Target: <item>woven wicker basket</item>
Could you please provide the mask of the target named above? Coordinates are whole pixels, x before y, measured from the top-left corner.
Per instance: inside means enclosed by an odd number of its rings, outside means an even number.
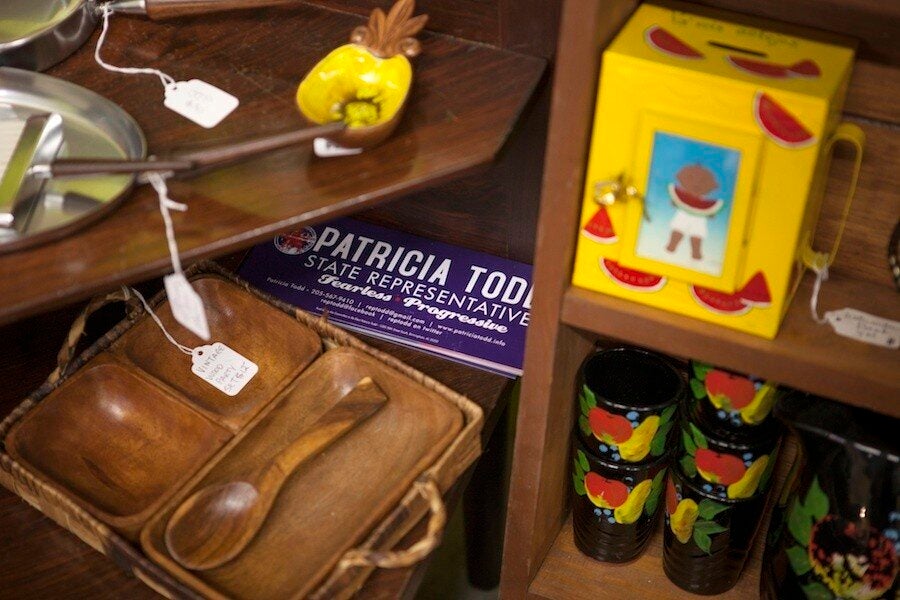
[[[314,317],[257,290],[214,263],[205,262],[195,265],[185,273],[190,277],[208,274],[224,278],[261,300],[279,309],[313,330],[321,337],[326,348],[350,347],[362,352],[440,396],[463,412],[464,424],[460,432],[434,463],[418,477],[399,503],[368,535],[358,548],[347,551],[328,576],[309,597],[318,600],[329,598],[348,598],[357,592],[374,569],[410,566],[425,558],[438,543],[446,520],[441,494],[447,491],[480,454],[480,434],[483,417],[481,409],[473,402],[391,356],[371,347],[321,318]],[[0,423],[0,483],[152,588],[166,597],[197,597],[196,592],[177,580],[152,561],[137,547],[83,509],[62,490],[16,462],[7,452],[5,441],[12,427],[54,390],[92,359],[105,350],[140,320],[148,317],[145,310],[128,297],[127,290],[91,301],[73,325],[59,357],[59,365],[45,382]],[[99,307],[114,301],[128,301],[131,308],[129,316],[77,357],[73,358],[87,318]],[[401,539],[430,512],[428,530],[423,538],[405,550],[393,550]],[[165,299],[161,293],[150,304],[157,305]]]

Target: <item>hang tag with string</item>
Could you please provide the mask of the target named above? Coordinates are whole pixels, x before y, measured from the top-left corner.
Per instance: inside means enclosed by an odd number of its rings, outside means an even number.
[[[146,178],[158,194],[160,209],[165,226],[167,243],[174,272],[164,278],[164,284],[173,316],[177,322],[205,341],[210,340],[210,333],[203,302],[184,275],[174,234],[174,227],[169,210],[187,211],[187,206],[169,199],[167,186],[164,176],[159,173],[151,172],[146,174]]]
[[[837,334],[858,341],[891,349],[900,348],[900,322],[873,315],[850,307],[826,312],[821,318],[818,313],[818,300],[822,285],[828,278],[828,255],[819,253],[809,253],[804,256],[804,262],[812,269],[816,276],[810,299],[810,310],[812,318],[819,324],[829,324]]]
[[[259,371],[258,365],[223,343],[217,342],[192,348],[178,342],[164,326],[162,322],[146,301],[142,294],[135,289],[125,288],[127,292],[133,293],[141,302],[144,308],[160,329],[168,341],[185,354],[191,356],[192,366],[192,373],[227,395],[234,396],[240,393]]]
[[[142,74],[157,75],[164,86],[164,106],[203,127],[208,129],[216,126],[238,107],[239,101],[236,97],[208,83],[198,79],[179,82],[159,69],[135,67],[121,67],[109,64],[101,58],[101,50],[106,40],[112,8],[105,4],[102,8],[102,28],[94,54],[96,62],[106,70],[124,74]]]

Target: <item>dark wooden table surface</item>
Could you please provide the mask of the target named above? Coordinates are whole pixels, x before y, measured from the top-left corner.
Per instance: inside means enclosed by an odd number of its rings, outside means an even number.
[[[153,591],[7,490],[0,486],[0,600],[65,599],[124,599],[159,598]],[[10,412],[30,390],[38,386],[52,368],[55,354],[79,308],[75,306],[34,317],[0,329],[3,341],[0,345],[0,380],[5,384],[0,393],[0,418]],[[483,442],[485,442],[503,407],[511,380],[384,342],[366,338],[367,342],[384,349],[475,401],[484,409],[486,420]],[[359,598],[384,600],[408,597],[414,593],[422,574],[422,569],[408,568],[376,573],[359,594]],[[449,494],[448,502],[451,506],[459,501],[463,485],[457,485]],[[414,530],[407,538],[412,538],[421,533]]]
[[[274,233],[353,212],[435,184],[490,162],[499,153],[546,67],[544,60],[442,35],[422,33],[423,53],[414,60],[414,85],[407,108],[397,131],[387,142],[358,156],[317,160],[308,147],[285,150],[170,185],[172,197],[189,205],[189,212],[172,214],[184,260],[218,256],[270,237]],[[120,75],[103,71],[92,59],[97,33],[77,52],[49,73],[79,84],[114,101],[131,114],[143,130],[153,154],[297,129],[305,125],[294,102],[297,84],[322,56],[347,41],[350,32],[364,21],[360,17],[297,3],[286,7],[158,22],[130,16],[114,16],[103,56],[110,64],[155,66],[179,80],[200,78],[240,98],[241,106],[214,129],[205,130],[163,107],[163,89],[157,77]],[[81,299],[123,283],[133,283],[163,274],[170,266],[156,194],[143,185],[107,218],[68,238],[30,251],[0,255],[0,325]]]

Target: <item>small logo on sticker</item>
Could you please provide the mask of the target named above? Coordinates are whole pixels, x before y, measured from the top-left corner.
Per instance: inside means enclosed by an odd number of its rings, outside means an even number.
[[[304,227],[303,229],[276,236],[274,240],[274,245],[280,252],[290,255],[297,255],[305,252],[312,248],[316,241],[317,237],[313,228],[309,227]]]

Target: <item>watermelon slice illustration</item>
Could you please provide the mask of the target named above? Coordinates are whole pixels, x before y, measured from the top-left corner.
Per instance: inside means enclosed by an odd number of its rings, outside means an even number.
[[[797,77],[815,78],[821,76],[821,71],[818,65],[813,61],[808,59],[806,60],[800,61],[789,67],[789,70],[792,76]]]
[[[658,291],[664,287],[666,283],[666,278],[664,277],[620,266],[616,261],[602,257],[599,264],[608,277],[621,286],[634,291],[651,293]]]
[[[654,24],[645,31],[645,40],[650,47],[658,51],[668,55],[686,59],[700,59],[705,58],[703,54],[689,45],[682,41],[666,30]]]
[[[816,139],[812,132],[805,128],[799,121],[767,94],[762,92],[757,92],[754,98],[753,106],[754,116],[758,125],[774,142],[785,148],[794,149],[802,148],[814,143]]]
[[[767,283],[763,273],[759,270],[741,289],[732,294],[728,294],[694,285],[690,287],[691,294],[697,303],[714,313],[733,316],[737,316],[747,313],[753,308],[764,308],[770,305],[771,299]]]
[[[673,184],[669,184],[668,189],[670,197],[675,205],[679,208],[689,213],[704,216],[711,216],[716,214],[722,207],[724,203],[719,199],[707,199],[687,191]]]
[[[821,72],[817,64],[811,60],[804,60],[791,65],[782,65],[765,61],[761,61],[733,55],[729,55],[725,59],[738,69],[748,73],[762,77],[781,79],[792,77],[815,78],[820,76]]]
[[[597,211],[581,230],[582,235],[596,242],[606,244],[616,243],[618,239],[613,227],[605,206],[600,206]]]

